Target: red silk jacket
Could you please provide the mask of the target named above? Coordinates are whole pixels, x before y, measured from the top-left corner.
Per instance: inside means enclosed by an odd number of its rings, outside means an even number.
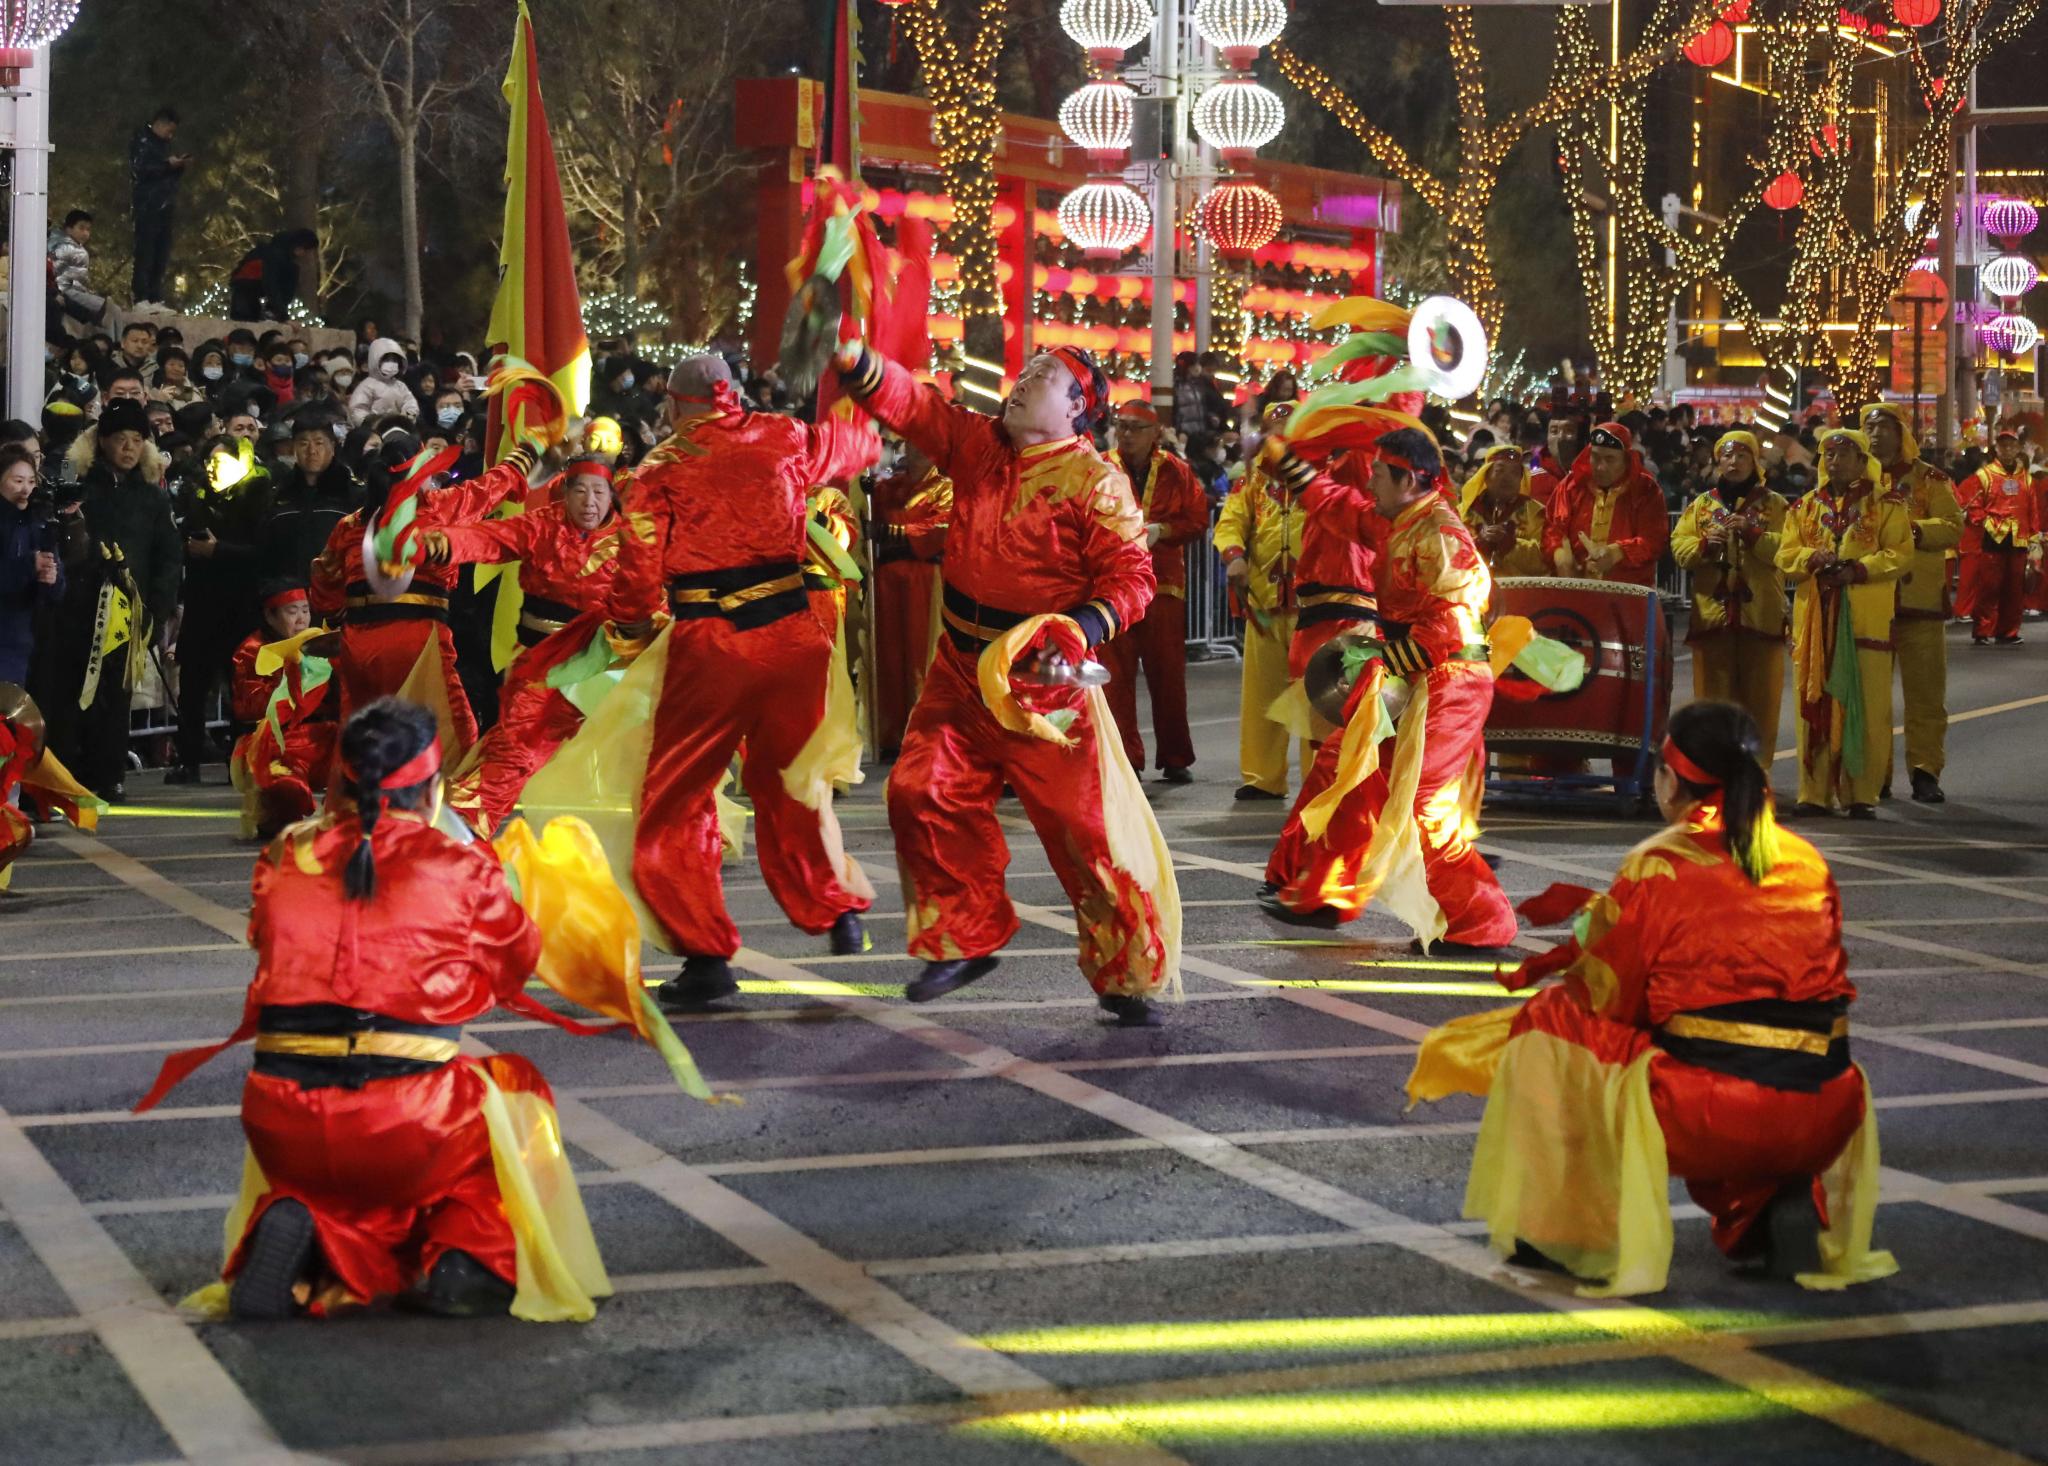
[[[522,456],[497,465],[477,477],[420,494],[416,522],[421,528],[447,528],[482,519],[508,500],[523,499],[531,460]],[[349,598],[349,586],[364,580],[362,545],[364,525],[360,509],[338,520],[321,555],[315,560],[308,594],[314,613],[334,624]],[[415,567],[414,584],[421,589],[447,594],[454,589],[461,568],[454,564],[430,565],[422,561]]]
[[[589,532],[571,524],[564,506],[558,501],[513,517],[454,526],[446,530],[453,564],[520,562],[519,583],[525,595],[585,613],[603,613],[607,607],[618,558],[620,527],[616,515]]]
[[[1191,468],[1179,457],[1155,448],[1136,496],[1145,523],[1162,525],[1163,534],[1150,551],[1158,594],[1186,598],[1187,543],[1207,531],[1209,520],[1207,497]],[[1130,476],[1129,465],[1119,463]]]

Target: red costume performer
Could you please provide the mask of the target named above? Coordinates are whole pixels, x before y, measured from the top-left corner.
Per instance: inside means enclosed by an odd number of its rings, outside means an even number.
[[[875,747],[891,755],[900,745],[909,714],[920,693],[937,644],[939,568],[952,501],[952,483],[913,449],[903,468],[872,483],[869,496],[874,535],[870,592],[874,599]]]
[[[1364,492],[1321,476],[1305,490],[1310,512],[1356,540],[1378,542],[1378,611],[1386,674],[1407,681],[1410,700],[1388,758],[1360,761],[1378,715],[1376,678],[1362,677],[1349,709],[1345,737],[1325,739],[1295,817],[1302,827],[1299,851],[1262,903],[1269,914],[1325,926],[1356,918],[1402,864],[1380,858],[1378,848],[1407,828],[1408,819],[1389,804],[1412,777],[1411,810],[1426,892],[1400,891],[1388,904],[1427,941],[1439,938],[1436,916],[1422,909],[1433,902],[1443,942],[1477,949],[1505,946],[1518,930],[1514,912],[1473,842],[1468,824],[1483,763],[1483,728],[1494,694],[1483,620],[1491,588],[1490,576],[1454,504],[1435,487],[1442,463],[1426,433],[1402,427],[1381,436],[1374,476],[1415,492],[1388,517]],[[1295,462],[1288,471],[1301,478],[1306,466]]]
[[[1998,447],[2006,457],[1986,465],[1964,484],[1960,497],[1967,527],[1976,532],[1977,551],[1963,560],[1964,592],[1973,622],[1973,640],[1981,646],[1995,639],[2004,644],[2018,644],[2024,603],[2024,577],[2027,560],[2027,537],[2023,526],[2031,476],[2017,454],[2018,438],[2011,430],[2000,430]]]
[[[742,782],[754,805],[757,857],[770,890],[792,923],[808,933],[855,931],[870,902],[860,870],[839,850],[829,802],[815,808],[786,789],[783,774],[805,748],[822,721],[833,644],[807,600],[802,572],[810,488],[858,473],[875,459],[879,447],[872,429],[835,418],[815,425],[742,409],[721,358],[687,359],[670,379],[680,419],[675,434],[643,460],[623,491],[625,518],[610,609],[623,633],[639,634],[664,609],[674,614],[633,856],[633,882],[685,961],[683,975],[663,989],[664,1001],[701,1004],[737,990],[725,961],[739,948],[739,934],[724,907],[720,877],[722,842],[713,793],[744,745]]]
[[[1763,772],[1737,767],[1756,758],[1755,728],[1745,716],[1746,738],[1706,738],[1698,730],[1738,710],[1706,702],[1675,714],[1659,777],[1659,800],[1674,823],[1632,850],[1606,893],[1556,886],[1524,907],[1534,922],[1564,921],[1583,897],[1572,939],[1503,980],[1514,989],[1561,971],[1564,981],[1513,1007],[1454,1020],[1425,1039],[1408,1092],[1416,1100],[1462,1091],[1488,1095],[1464,1212],[1487,1223],[1498,1252],[1533,1250],[1612,1295],[1662,1289],[1672,1247],[1667,1175],[1682,1177],[1693,1200],[1711,1216],[1714,1243],[1732,1258],[1762,1257],[1772,1273],[1827,1288],[1895,1272],[1890,1256],[1867,1248],[1877,1182],[1877,1143],[1864,1075],[1849,1059],[1847,1010],[1857,994],[1845,968],[1839,896],[1822,857],[1808,842],[1772,826]],[[1752,814],[1745,845],[1733,840],[1724,811],[1744,807]],[[1673,740],[1729,772],[1717,778]],[[1740,807],[1729,792],[1743,778]]]
[[[1006,782],[1020,799],[1076,912],[1081,970],[1121,1023],[1147,1022],[1146,997],[1174,971],[1169,948],[1177,939],[1152,898],[1113,857],[1096,742],[1108,732],[1084,716],[1070,726],[1067,746],[1006,727],[985,700],[979,663],[987,646],[1046,613],[1070,617],[1091,647],[1139,622],[1153,598],[1154,572],[1138,510],[1124,475],[1077,433],[1103,405],[1104,379],[1087,356],[1063,347],[1033,359],[997,419],[947,402],[896,364],[866,354],[844,374],[849,388],[880,421],[922,450],[954,483],[943,585],[945,633],[888,783],[888,807],[904,889],[910,952],[931,964],[907,994],[923,1001],[985,974],[1019,925],[1003,883],[1009,853],[994,807]]]
[[[1658,565],[1669,540],[1669,519],[1662,490],[1643,467],[1629,430],[1617,422],[1598,426],[1548,505],[1543,550],[1561,575],[1583,576],[1645,586],[1655,585]]]
[[[1314,652],[1336,635],[1369,630],[1377,618],[1375,575],[1379,550],[1375,539],[1385,526],[1361,497],[1370,469],[1370,455],[1346,454],[1331,466],[1327,487],[1311,494],[1309,477],[1297,470],[1292,488],[1303,509],[1302,553],[1297,568],[1297,621],[1289,652],[1289,675],[1298,685]],[[1323,739],[1267,862],[1265,884],[1274,890],[1288,883],[1307,859],[1300,812],[1326,789],[1335,771],[1335,739]],[[1329,760],[1319,757],[1323,743],[1332,746]]]
[[[221,1043],[171,1056],[137,1112],[152,1108],[183,1078],[233,1043],[255,1038],[255,1061],[243,1093],[242,1119],[258,1184],[244,1186],[245,1217],[224,1269],[238,1317],[283,1317],[305,1302],[315,1312],[407,1294],[442,1312],[498,1311],[526,1302],[530,1282],[520,1259],[526,1215],[501,1186],[500,1175],[537,1162],[494,1145],[504,1127],[491,1111],[527,1113],[530,1098],[555,1125],[548,1085],[530,1061],[515,1053],[476,1059],[457,1053],[463,1026],[505,1004],[526,1013],[538,1008],[522,991],[542,954],[542,935],[515,898],[489,845],[461,842],[435,827],[441,753],[424,709],[387,703],[365,714],[385,724],[376,765],[345,773],[358,806],[294,826],[271,845],[254,869],[249,939],[258,962],[238,1030]],[[556,1223],[567,1221],[575,1189],[564,1167],[545,1180],[568,1189],[545,1204]],[[361,749],[352,726],[345,747]]]
[[[374,598],[363,568],[364,511],[359,510],[338,521],[313,568],[311,601],[315,613],[331,622],[339,618],[341,645],[334,666],[339,695],[336,718],[344,724],[355,709],[404,688],[430,647],[439,663],[439,686],[430,690],[445,707],[444,740],[451,744],[445,751],[453,759],[477,741],[477,725],[456,670],[456,653],[448,619],[449,602],[460,569],[453,566],[418,565],[408,590],[394,601]],[[477,478],[420,493],[415,524],[422,530],[480,521],[506,500],[523,497],[537,454],[520,444],[503,461]]]
[[[2021,537],[2027,548],[2028,561],[2025,601],[2026,610],[2048,611],[2048,576],[2042,573],[2043,559],[2048,556],[2048,472],[2033,473],[2024,498],[2021,525]]]
[[[481,834],[489,835],[510,815],[528,779],[583,725],[583,713],[561,690],[549,685],[549,675],[602,637],[619,549],[619,523],[611,508],[611,470],[601,462],[586,459],[568,466],[553,502],[510,518],[452,525],[428,536],[428,561],[439,564],[519,562],[519,583],[523,596],[517,634],[520,651],[503,675],[498,721],[472,752],[451,794],[451,803]],[[594,481],[576,493],[602,496],[601,518],[591,527],[579,524],[566,499],[567,486],[580,478]]]
[[[251,633],[236,650],[231,663],[230,702],[233,720],[254,726],[237,741],[231,760],[256,795],[254,833],[267,838],[316,810],[318,795],[326,789],[337,729],[329,701],[329,681],[323,668],[316,677],[302,657],[290,659],[267,676],[256,668],[264,645],[289,638],[306,627],[307,592],[301,585],[275,591],[262,602],[266,628]]]
[[[1133,400],[1117,408],[1119,461],[1134,490],[1151,547],[1156,593],[1143,619],[1108,644],[1102,658],[1113,675],[1106,694],[1133,769],[1144,770],[1144,742],[1138,726],[1136,684],[1141,667],[1149,694],[1158,765],[1169,782],[1187,782],[1195,755],[1186,711],[1187,544],[1208,530],[1208,497],[1186,462],[1158,447],[1160,421],[1149,404]]]

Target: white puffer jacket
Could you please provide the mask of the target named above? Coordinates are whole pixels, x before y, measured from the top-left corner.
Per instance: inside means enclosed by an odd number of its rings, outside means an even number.
[[[350,426],[359,426],[369,419],[395,415],[416,421],[419,405],[409,386],[399,377],[385,378],[380,374],[379,365],[385,358],[396,357],[403,367],[404,351],[395,341],[381,337],[370,344],[363,373],[352,389],[348,399]]]

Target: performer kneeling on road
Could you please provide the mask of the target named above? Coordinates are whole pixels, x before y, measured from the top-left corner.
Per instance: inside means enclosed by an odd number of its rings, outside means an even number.
[[[463,1025],[503,1005],[534,1011],[522,990],[542,956],[542,935],[515,897],[492,847],[443,832],[441,758],[436,717],[423,706],[386,698],[360,709],[342,731],[338,777],[348,806],[286,830],[255,865],[249,938],[258,962],[239,1029],[221,1043],[171,1056],[137,1111],[151,1109],[182,1079],[230,1045],[254,1037],[255,1055],[240,1111],[249,1149],[241,1199],[231,1214],[226,1299],[207,1289],[192,1301],[248,1319],[278,1319],[389,1298],[451,1317],[512,1311],[527,1319],[589,1318],[593,1297],[609,1291],[560,1141],[549,1085],[529,1060],[514,1053],[477,1059],[457,1053]]]
[[[1755,720],[1732,703],[1696,702],[1672,714],[1654,789],[1669,826],[1628,853],[1606,893],[1556,885],[1521,908],[1536,926],[1572,919],[1573,938],[1501,979],[1511,990],[1563,973],[1523,1004],[1453,1020],[1426,1036],[1408,1090],[1416,1101],[1462,1092],[1488,1096],[1464,1204],[1464,1216],[1487,1222],[1495,1251],[1531,1266],[1555,1265],[1597,1285],[1580,1291],[1615,1296],[1663,1289],[1673,1243],[1667,1176],[1682,1176],[1723,1253],[1809,1287],[1834,1288],[1895,1272],[1891,1256],[1868,1248],[1878,1185],[1876,1124],[1863,1072],[1849,1060],[1847,1012],[1857,993],[1846,972],[1839,897],[1823,859],[1808,842],[1775,827]]]
[[[1081,967],[1106,1009],[1127,1027],[1154,1021],[1147,996],[1176,981],[1179,914],[1171,867],[1099,687],[1080,688],[1071,675],[1090,649],[1139,622],[1152,598],[1156,582],[1143,522],[1125,475],[1084,437],[1106,405],[1106,379],[1087,354],[1067,347],[1039,355],[1024,369],[997,419],[948,402],[857,343],[842,350],[837,364],[853,395],[881,422],[919,448],[953,481],[953,504],[943,569],[943,637],[888,783],[888,804],[908,918],[909,951],[928,965],[905,990],[911,1001],[929,1001],[988,974],[1020,923],[1003,887],[1008,851],[994,808],[1006,782],[1015,789],[1074,908]]]

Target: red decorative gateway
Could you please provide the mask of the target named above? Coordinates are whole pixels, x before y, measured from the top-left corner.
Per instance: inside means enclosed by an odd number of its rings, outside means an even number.
[[[1236,180],[1224,182],[1209,192],[1196,207],[1194,221],[1197,231],[1214,248],[1227,257],[1236,258],[1250,254],[1276,237],[1284,220],[1280,202],[1269,190],[1254,182]]]
[[[1767,186],[1763,194],[1763,202],[1772,209],[1782,211],[1798,207],[1804,198],[1804,182],[1795,172],[1787,171],[1782,173]]]
[[[1718,20],[1685,45],[1684,53],[1688,60],[1704,68],[1711,68],[1726,60],[1732,53],[1734,45],[1734,33],[1728,24]]]

